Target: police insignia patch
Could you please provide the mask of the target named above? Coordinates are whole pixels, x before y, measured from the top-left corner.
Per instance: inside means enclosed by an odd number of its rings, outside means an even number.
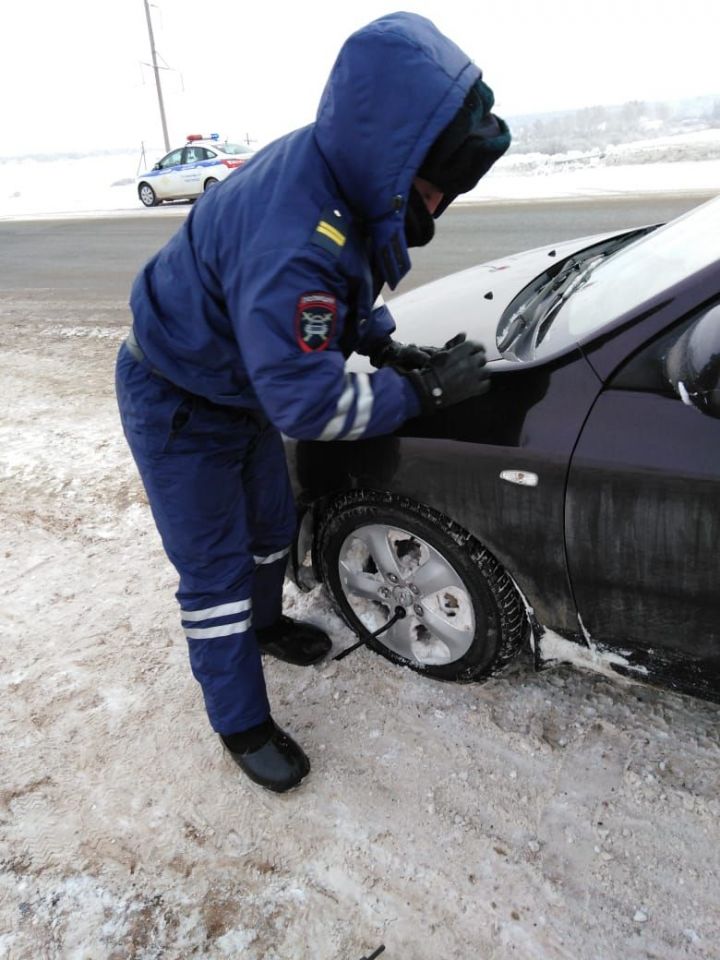
[[[295,329],[297,342],[304,352],[317,352],[327,348],[334,332],[337,312],[337,305],[335,297],[325,292],[315,292],[302,295],[298,301],[295,318]]]

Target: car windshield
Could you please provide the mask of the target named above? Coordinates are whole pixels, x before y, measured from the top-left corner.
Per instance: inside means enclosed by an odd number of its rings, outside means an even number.
[[[716,199],[659,228],[647,228],[607,240],[574,254],[554,270],[540,276],[514,299],[501,318],[497,332],[498,349],[507,359],[526,360],[541,358],[591,338],[609,323],[649,302],[687,277],[720,260],[720,199]]]
[[[220,145],[219,146],[223,153],[231,155],[244,155],[251,154],[253,151],[247,146],[242,144],[228,143],[227,142]]]
[[[654,298],[687,277],[720,260],[720,197],[703,205],[651,233],[597,265],[592,274],[561,307],[558,317],[573,338],[580,340],[593,333],[607,322],[631,311]]]

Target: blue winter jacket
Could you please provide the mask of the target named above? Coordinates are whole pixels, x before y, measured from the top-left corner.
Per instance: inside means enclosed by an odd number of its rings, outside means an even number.
[[[135,335],[150,364],[179,387],[219,403],[263,410],[277,428],[294,439],[354,439],[388,433],[419,412],[419,400],[410,382],[391,368],[360,374],[345,372],[345,358],[354,351],[366,354],[393,331],[394,323],[387,307],[372,308],[383,280],[394,288],[410,267],[404,231],[405,207],[413,180],[430,146],[454,116],[481,71],[429,21],[415,14],[395,13],[374,22],[352,35],[341,49],[322,96],[315,122],[270,144],[197,201],[181,229],[138,275],[131,294]]]

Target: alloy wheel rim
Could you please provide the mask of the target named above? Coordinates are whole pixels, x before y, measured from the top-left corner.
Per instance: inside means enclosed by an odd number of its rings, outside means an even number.
[[[406,530],[386,524],[370,524],[359,527],[345,538],[339,552],[339,578],[344,595],[353,612],[367,630],[374,633],[389,620],[400,606],[406,614],[379,636],[378,641],[396,654],[421,666],[439,666],[457,661],[467,653],[474,640],[476,625],[472,600],[462,579],[446,558],[428,542]]]

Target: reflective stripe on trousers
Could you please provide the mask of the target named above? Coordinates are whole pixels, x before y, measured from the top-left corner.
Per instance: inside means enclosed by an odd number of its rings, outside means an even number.
[[[272,624],[281,614],[282,588],[289,547],[295,532],[296,515],[281,436],[274,428],[250,412],[217,405],[190,395],[150,372],[122,346],[117,360],[116,386],[123,429],[136,462],[165,551],[179,574],[178,598],[193,673],[201,685],[210,722],[216,731],[229,734],[262,722],[270,712],[254,629]]]

